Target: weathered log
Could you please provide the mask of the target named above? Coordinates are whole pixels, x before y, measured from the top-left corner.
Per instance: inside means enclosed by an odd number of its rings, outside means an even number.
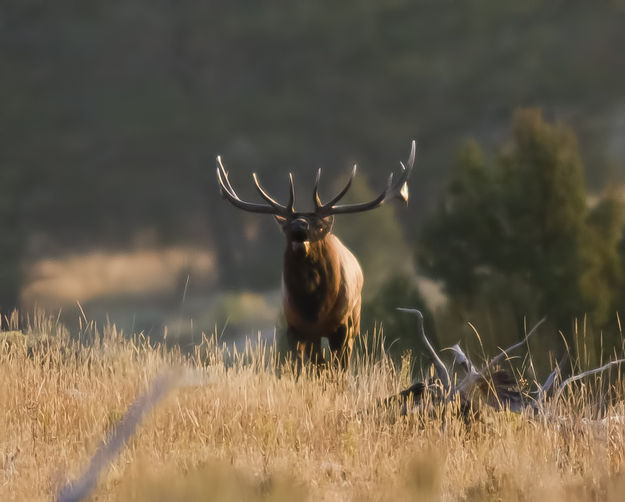
[[[513,351],[527,344],[530,337],[535,334],[546,318],[541,319],[525,336],[522,340],[505,349],[489,360],[480,369],[475,365],[458,344],[446,349],[452,352],[455,364],[450,368],[445,365],[429,341],[423,325],[423,316],[419,310],[410,308],[398,308],[397,310],[414,315],[417,320],[417,333],[432,359],[438,382],[423,382],[417,381],[399,394],[386,399],[384,403],[402,402],[402,413],[408,413],[408,403],[412,402],[418,408],[428,396],[432,403],[445,403],[458,400],[463,413],[473,410],[478,401],[496,410],[507,410],[517,413],[529,411],[535,414],[547,415],[547,400],[562,367],[568,358],[568,353],[558,362],[543,384],[534,379],[536,389],[530,392],[524,392],[510,372],[497,366]],[[616,359],[601,366],[570,377],[561,382],[553,394],[553,402],[557,401],[566,387],[572,383],[591,375],[599,373],[625,362],[625,359]],[[463,376],[454,371],[457,367],[465,371]]]

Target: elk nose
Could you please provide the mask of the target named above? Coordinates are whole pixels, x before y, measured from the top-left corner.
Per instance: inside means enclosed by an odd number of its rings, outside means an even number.
[[[292,236],[293,240],[300,242],[307,240],[308,236],[309,227],[309,223],[304,219],[296,219],[292,225]]]

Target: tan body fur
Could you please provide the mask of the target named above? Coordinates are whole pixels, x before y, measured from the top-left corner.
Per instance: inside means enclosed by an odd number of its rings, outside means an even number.
[[[283,284],[283,304],[288,327],[287,335],[291,348],[314,359],[320,359],[320,345],[322,337],[327,337],[332,351],[336,353],[343,364],[349,361],[354,341],[360,330],[361,291],[363,284],[363,276],[361,268],[356,258],[335,235],[328,233],[322,240],[310,242],[306,247],[297,247],[288,241],[284,259]]]

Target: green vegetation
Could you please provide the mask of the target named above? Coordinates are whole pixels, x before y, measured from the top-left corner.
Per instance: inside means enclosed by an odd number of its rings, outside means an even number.
[[[556,329],[570,335],[574,318],[582,319],[587,313],[594,325],[603,327],[616,322],[614,314],[618,308],[624,284],[619,252],[623,222],[623,207],[616,198],[608,195],[589,206],[581,159],[573,131],[562,125],[545,122],[539,109],[526,109],[517,111],[513,119],[513,143],[495,156],[486,156],[475,142],[469,143],[462,151],[438,211],[424,227],[418,259],[423,271],[443,281],[452,302],[450,308],[458,318],[471,319],[480,311],[488,313],[498,329],[505,328],[514,336],[523,326],[524,316],[534,319],[547,315]],[[505,344],[505,335],[498,333],[497,344]]]

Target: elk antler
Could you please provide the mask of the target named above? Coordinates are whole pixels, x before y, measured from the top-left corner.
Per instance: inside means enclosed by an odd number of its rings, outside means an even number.
[[[261,186],[258,180],[256,173],[252,174],[255,186],[261,196],[268,204],[268,205],[244,201],[237,194],[230,183],[227,172],[222,163],[221,156],[217,156],[217,178],[222,196],[236,207],[243,210],[252,212],[261,213],[273,214],[286,217],[294,213],[294,187],[292,174],[289,172],[289,186],[290,192],[289,201],[286,206],[280,204],[268,194]]]
[[[390,174],[385,190],[377,197],[370,202],[355,204],[335,205],[346,193],[350,187],[357,171],[357,165],[354,166],[350,177],[344,188],[330,201],[326,205],[322,204],[318,194],[318,187],[321,171],[318,171],[313,191],[313,199],[315,203],[315,213],[321,217],[325,217],[337,214],[355,213],[370,210],[379,207],[391,199],[398,198],[407,203],[408,199],[408,188],[406,183],[414,165],[416,149],[416,144],[413,140],[407,166],[400,162],[402,171],[395,181],[393,179],[393,173]]]

